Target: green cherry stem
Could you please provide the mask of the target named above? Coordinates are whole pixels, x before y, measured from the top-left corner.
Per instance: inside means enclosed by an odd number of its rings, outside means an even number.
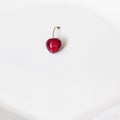
[[[54,34],[56,29],[60,29],[60,27],[59,26],[55,26],[53,30],[53,35],[52,35],[54,39]]]

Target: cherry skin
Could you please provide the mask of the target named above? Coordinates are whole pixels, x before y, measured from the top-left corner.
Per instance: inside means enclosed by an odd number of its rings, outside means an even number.
[[[60,50],[61,46],[61,40],[57,38],[51,38],[47,40],[46,45],[46,46],[49,51],[49,52],[54,53],[58,52]]]

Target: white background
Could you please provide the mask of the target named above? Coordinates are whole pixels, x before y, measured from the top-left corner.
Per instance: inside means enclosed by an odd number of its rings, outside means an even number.
[[[57,1],[50,2],[44,1],[44,4],[37,0],[5,1],[0,1],[0,74],[0,101],[23,113],[33,116],[39,119],[48,120],[61,120],[79,119],[82,115],[92,111],[116,104],[119,102],[120,96],[120,62],[120,54],[119,56],[120,48],[120,32],[119,34],[120,26],[120,14],[119,1],[92,1],[94,0],[88,1],[87,0],[81,1],[69,1],[64,3],[64,1],[56,2]],[[51,37],[52,30],[55,25],[61,25],[60,37],[66,44],[63,50],[57,54],[53,55],[49,53],[45,47],[46,40]]]

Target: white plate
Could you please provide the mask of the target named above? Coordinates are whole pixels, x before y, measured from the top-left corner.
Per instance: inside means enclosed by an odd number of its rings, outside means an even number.
[[[0,100],[3,102],[24,113],[30,114],[41,120],[69,120],[77,118],[84,113],[100,107],[106,105],[108,105],[117,100],[120,96],[119,91],[120,93],[120,53],[120,36],[118,31],[108,22],[98,14],[83,8],[77,7],[71,5],[57,4],[51,4],[44,3],[39,4],[35,3],[36,4],[30,4],[6,10],[0,12],[0,81]],[[53,55],[47,51],[45,44],[47,39],[51,37],[53,27],[57,25],[61,26],[60,36],[62,40],[66,43],[63,49],[58,53]]]

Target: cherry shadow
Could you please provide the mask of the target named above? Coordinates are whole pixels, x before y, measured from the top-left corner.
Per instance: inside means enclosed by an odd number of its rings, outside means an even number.
[[[66,47],[68,42],[66,37],[62,37],[60,38],[62,42],[62,46],[60,50],[61,52],[64,48],[65,50],[65,46]]]

